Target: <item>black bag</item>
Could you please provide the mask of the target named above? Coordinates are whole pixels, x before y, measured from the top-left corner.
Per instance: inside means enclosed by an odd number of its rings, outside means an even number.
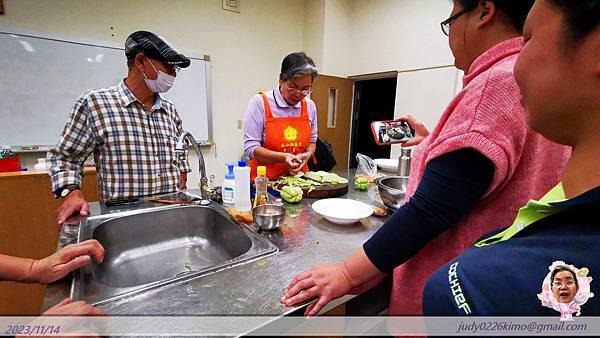
[[[310,171],[329,171],[336,165],[336,161],[333,155],[333,151],[331,145],[325,142],[318,138],[316,142],[316,146],[313,158],[309,159],[308,164]]]

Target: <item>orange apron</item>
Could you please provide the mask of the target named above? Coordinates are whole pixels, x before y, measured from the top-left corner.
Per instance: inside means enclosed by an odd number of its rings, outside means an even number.
[[[277,118],[273,117],[266,95],[264,93],[260,93],[263,99],[265,114],[265,141],[263,147],[272,151],[289,153],[296,155],[305,152],[309,144],[312,132],[309,118],[308,117],[306,101],[303,99],[301,103],[301,115],[298,117],[283,117]],[[270,180],[274,180],[281,176],[289,175],[289,171],[285,163],[263,163],[253,158],[249,162],[251,170],[251,181],[253,181],[257,174],[257,166],[263,165],[267,167],[267,176]],[[309,171],[306,165],[300,169],[304,172]]]

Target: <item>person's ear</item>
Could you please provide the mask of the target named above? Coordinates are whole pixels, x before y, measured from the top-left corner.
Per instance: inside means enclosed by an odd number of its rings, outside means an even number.
[[[142,73],[144,70],[144,61],[145,57],[144,54],[140,53],[139,53],[135,56],[134,63],[134,67],[141,71]]]
[[[484,1],[480,1],[478,7],[480,13],[479,16],[479,21],[477,25],[477,28],[481,28],[488,24],[493,18],[495,16],[496,12],[496,6],[493,1],[489,1],[485,0]]]

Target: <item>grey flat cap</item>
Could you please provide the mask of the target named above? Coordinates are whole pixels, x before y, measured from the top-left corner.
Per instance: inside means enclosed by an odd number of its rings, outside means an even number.
[[[127,39],[125,43],[125,52],[127,59],[134,58],[138,53],[142,53],[149,58],[154,59],[169,64],[175,65],[182,68],[189,67],[191,60],[179,52],[163,38],[147,31],[138,31],[131,34]]]

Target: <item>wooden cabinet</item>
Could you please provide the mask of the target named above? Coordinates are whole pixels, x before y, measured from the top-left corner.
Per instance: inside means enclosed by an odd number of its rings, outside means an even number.
[[[43,258],[55,252],[59,235],[59,231],[56,222],[56,210],[62,201],[54,199],[48,174],[44,172],[40,173],[14,172],[16,173],[0,173],[0,253],[14,256],[32,258]],[[33,284],[23,284],[11,282],[0,282],[0,315],[32,315],[39,314],[45,291],[45,286]],[[85,196],[88,201],[98,201],[98,196],[95,169],[86,169],[82,187]]]

